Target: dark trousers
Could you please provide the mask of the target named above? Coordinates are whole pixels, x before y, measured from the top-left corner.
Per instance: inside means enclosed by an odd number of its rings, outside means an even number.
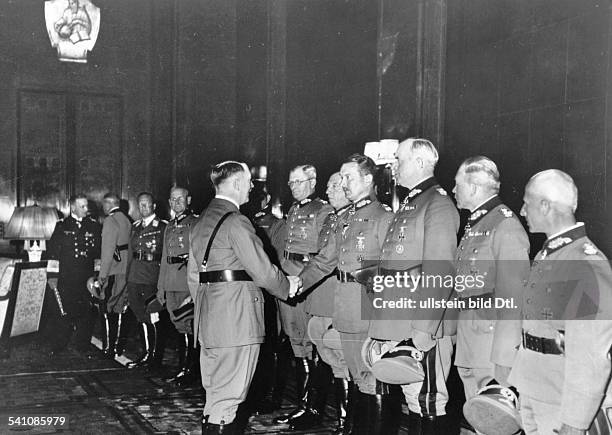
[[[51,289],[46,290],[51,293],[49,304],[51,320],[48,325],[48,329],[46,335],[53,350],[60,350],[67,347],[72,337],[73,331],[75,331],[74,343],[76,348],[80,350],[87,350],[89,347],[93,330],[95,315],[93,308],[88,297],[83,297],[79,295],[78,299],[73,297],[75,295],[63,290],[60,294],[65,315],[62,315],[56,298]]]

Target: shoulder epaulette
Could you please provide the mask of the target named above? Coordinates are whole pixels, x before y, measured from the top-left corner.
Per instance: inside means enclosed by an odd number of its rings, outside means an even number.
[[[316,199],[321,202],[323,204],[328,204],[328,200],[327,202],[326,200],[319,198]]]
[[[513,216],[514,214],[510,209],[503,207],[499,210],[502,215],[504,215],[504,217],[509,218]]]
[[[133,226],[137,226],[141,224],[142,220],[140,219],[137,220],[132,223]]]
[[[168,221],[164,219],[160,219],[160,222],[164,223],[166,226],[168,223]]]
[[[388,204],[381,203],[382,206],[385,211],[392,211],[392,208],[387,205]]]
[[[448,195],[446,191],[445,189],[444,191],[444,189],[440,187],[441,188],[436,188],[437,192],[441,195],[443,196],[447,196]]]
[[[597,248],[592,244],[592,243],[588,242],[583,245],[583,250],[586,255],[596,255],[598,252]]]

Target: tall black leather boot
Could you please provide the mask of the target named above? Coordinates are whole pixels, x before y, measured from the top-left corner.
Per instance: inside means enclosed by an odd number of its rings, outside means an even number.
[[[141,329],[140,333],[141,343],[143,346],[143,352],[140,357],[125,366],[129,369],[136,368],[145,366],[152,360],[153,356],[155,341],[155,331],[152,326],[141,322]]]
[[[120,356],[124,354],[126,346],[129,333],[131,329],[132,319],[130,310],[127,310],[123,313],[117,314],[117,334],[116,339],[114,343],[114,356]]]
[[[178,347],[177,351],[178,355],[178,367],[176,372],[169,376],[163,378],[164,381],[169,382],[176,382],[180,377],[184,376],[184,373],[186,370],[189,346],[189,334],[182,334],[178,342]]]
[[[278,342],[274,350],[272,365],[272,390],[262,402],[256,405],[256,410],[261,414],[271,413],[281,407],[283,396],[285,390],[288,374],[290,370],[292,355],[289,339],[284,335],[278,336]]]
[[[399,386],[386,384],[377,380],[376,389],[376,394],[368,397],[369,401],[368,408],[369,434],[374,435],[393,435],[398,433],[401,414],[401,390]]]
[[[423,416],[421,419],[421,435],[430,435],[445,434],[452,433],[449,427],[449,418],[446,414],[441,416]]]
[[[291,413],[279,416],[274,419],[274,423],[279,424],[285,424],[289,423],[294,419],[302,415],[305,411],[308,398],[310,382],[311,382],[311,372],[314,362],[306,358],[296,358],[296,379],[297,389],[298,405]]]
[[[117,341],[119,324],[119,320],[120,314],[114,313],[108,313],[106,314],[108,326],[108,346],[104,349],[104,353],[107,358],[114,359],[115,355],[115,345]]]
[[[350,406],[352,405],[354,392],[353,391],[353,383],[345,378],[334,378],[335,396],[337,411],[337,425],[334,432],[335,435],[347,434],[351,432],[352,428],[352,418],[353,414],[350,410]]]
[[[408,417],[408,433],[411,435],[421,435],[422,426],[421,423],[421,418],[420,414],[410,411]]]
[[[353,423],[352,432],[347,432],[353,435],[369,435],[369,425],[368,416],[370,399],[371,395],[363,393],[359,390],[357,385],[355,383],[354,388],[353,401],[350,412],[353,412]]]
[[[195,383],[199,375],[199,353],[198,348],[194,347],[194,336],[191,334],[186,334],[187,337],[186,342],[187,348],[186,355],[186,359],[183,371],[177,375],[176,383],[180,386],[186,386]]]
[[[314,427],[320,424],[325,413],[328,393],[333,381],[333,374],[330,366],[318,357],[313,371],[312,378],[309,386],[310,390],[307,395],[307,399],[305,412],[300,416],[293,419],[290,423],[290,428],[294,430],[306,430]]]

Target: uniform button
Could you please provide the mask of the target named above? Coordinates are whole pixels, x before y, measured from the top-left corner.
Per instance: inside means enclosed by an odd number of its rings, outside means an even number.
[[[340,263],[344,265],[345,263],[345,261],[341,261]]]
[[[391,228],[390,227],[389,232],[393,232],[393,230],[395,229]]]
[[[458,260],[461,261],[462,259],[462,257],[459,257]]]
[[[546,290],[547,293],[551,293],[552,290],[549,286]]]
[[[464,250],[464,246],[462,246],[461,245],[460,250]]]
[[[406,223],[406,219],[403,219],[403,223]]]
[[[255,297],[254,300],[256,302],[260,299],[257,297]]]
[[[525,317],[526,320],[530,320],[531,318],[532,317],[528,314],[526,314]]]
[[[528,280],[527,279],[523,279],[523,285],[527,285],[528,284]]]
[[[473,253],[478,253],[478,249],[474,248],[476,249],[473,249]]]
[[[385,241],[385,242],[389,242],[390,240],[390,238],[386,238]]]
[[[342,252],[346,252],[348,251],[344,248],[342,248]]]
[[[531,298],[527,298],[526,301],[527,304],[530,304],[531,302]]]

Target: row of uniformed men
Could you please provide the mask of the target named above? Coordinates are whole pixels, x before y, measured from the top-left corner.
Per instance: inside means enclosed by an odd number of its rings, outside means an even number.
[[[58,221],[49,245],[48,257],[58,263],[58,274],[51,274],[51,287],[57,289],[64,321],[59,324],[64,326],[55,336],[52,354],[64,349],[70,340],[70,328],[76,328],[76,346],[90,357],[96,355],[89,348],[93,325],[87,281],[97,269],[100,292],[92,292],[99,296],[105,334],[103,356],[112,358],[124,352],[128,331],[125,315],[129,306],[140,325],[140,334],[144,351],[138,359],[128,364],[129,368],[144,366],[158,369],[161,365],[167,331],[166,312],[182,338],[179,342],[179,371],[168,379],[180,383],[189,382],[197,376],[197,355],[194,349],[192,318],[189,314],[190,297],[186,281],[186,267],[189,245],[189,227],[198,218],[189,211],[189,193],[185,188],[176,187],[171,190],[169,201],[174,217],[169,223],[155,216],[154,198],[148,193],[141,193],[137,199],[141,219],[133,223],[120,209],[120,198],[111,192],[103,197],[103,210],[106,216],[102,226],[88,216],[87,197],[79,194],[70,199],[70,216]],[[165,302],[167,311],[160,308]],[[160,314],[151,316],[152,311]],[[159,304],[153,303],[156,298]]]
[[[237,210],[248,198],[251,182],[247,166],[234,161],[217,165],[211,177],[218,194],[191,231],[188,286],[196,303],[196,329],[202,348],[202,380],[207,393],[203,424],[203,433],[233,433],[237,406],[245,400],[263,338],[263,287],[278,298],[282,327],[290,339],[296,363],[300,405],[291,413],[275,420],[299,431],[320,423],[332,372],[340,399],[338,433],[389,434],[398,430],[401,399],[393,395],[398,388],[375,379],[369,359],[362,356],[363,344],[388,348],[407,345],[421,352],[424,380],[401,386],[409,411],[409,434],[436,434],[452,432],[446,417],[448,394],[446,384],[456,338],[456,362],[468,401],[492,381],[519,389],[522,428],[527,434],[586,433],[604,402],[610,374],[609,350],[612,344],[612,271],[605,257],[587,237],[584,224],[576,222],[577,188],[569,175],[556,169],[535,174],[526,186],[522,211],[531,232],[544,232],[548,238],[531,266],[528,259],[529,240],[517,216],[499,199],[499,171],[493,161],[481,156],[465,160],[457,172],[454,192],[458,207],[471,210],[464,236],[457,247],[459,220],[456,206],[433,177],[439,154],[432,143],[423,139],[408,139],[399,145],[395,170],[396,183],[411,190],[395,214],[374,198],[375,163],[367,157],[353,154],[329,180],[327,192],[331,205],[315,197],[316,170],[310,165],[299,166],[290,172],[289,186],[295,200],[285,223],[265,224],[281,256],[281,266],[288,278],[269,262],[251,225]],[[484,285],[454,294],[465,303],[499,298],[513,301],[514,309],[498,310],[483,308],[459,310],[457,323],[448,309],[428,312],[376,310],[364,316],[363,303],[369,300],[359,277],[365,261],[375,259],[379,273],[390,276],[410,269],[424,276],[479,275]],[[445,286],[412,289],[412,298],[446,300],[451,296]],[[404,287],[385,288],[385,299],[396,300],[406,295]]]

